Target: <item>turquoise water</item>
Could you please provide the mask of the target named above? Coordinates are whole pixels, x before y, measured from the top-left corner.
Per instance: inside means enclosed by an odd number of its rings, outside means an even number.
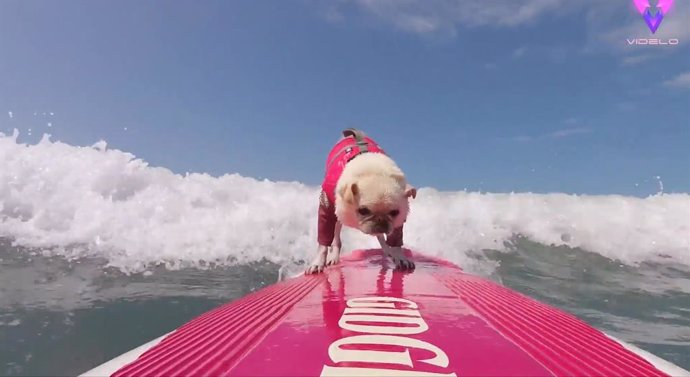
[[[144,274],[126,275],[112,268],[104,268],[104,260],[82,259],[70,263],[61,257],[42,257],[12,247],[6,242],[0,245],[0,349],[0,375],[75,375],[172,330],[203,312],[274,282],[278,275],[278,266],[267,262],[235,267],[206,270],[190,269],[175,271],[160,269]],[[596,254],[576,249],[549,247],[522,240],[517,242],[512,253],[488,251],[475,256],[478,264],[499,265],[489,277],[530,296],[571,312],[593,325],[685,368],[690,369],[690,267],[673,264],[643,264],[636,267],[626,266]]]

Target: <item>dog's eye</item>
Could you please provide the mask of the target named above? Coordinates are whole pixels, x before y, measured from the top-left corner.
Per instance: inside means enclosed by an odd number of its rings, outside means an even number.
[[[389,212],[390,216],[395,217],[399,214],[399,210],[393,210]]]
[[[369,209],[365,207],[362,207],[358,209],[358,212],[359,214],[364,216],[369,214],[371,213]]]

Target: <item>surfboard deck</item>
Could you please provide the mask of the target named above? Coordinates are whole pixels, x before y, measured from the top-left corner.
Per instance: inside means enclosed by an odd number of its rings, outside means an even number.
[[[144,376],[584,376],[646,376],[689,375],[686,371],[660,359],[647,358],[573,316],[485,279],[464,272],[455,264],[406,250],[407,255],[415,261],[417,269],[407,272],[396,270],[380,249],[355,251],[343,257],[339,265],[327,268],[323,274],[297,277],[272,285],[206,313],[126,357],[83,375]]]

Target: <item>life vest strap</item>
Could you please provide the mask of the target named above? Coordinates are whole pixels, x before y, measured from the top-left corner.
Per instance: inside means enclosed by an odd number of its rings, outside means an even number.
[[[360,130],[353,128],[349,128],[343,131],[343,136],[346,137],[352,136],[354,137],[359,148],[359,154],[368,152],[368,145],[364,138],[364,133]]]
[[[363,132],[354,128],[350,128],[343,131],[342,133],[345,138],[353,137],[355,140],[357,148],[357,153],[353,155],[348,157],[347,162],[362,154],[369,152],[369,146],[367,142],[364,138],[365,136]],[[326,172],[334,162],[340,158],[345,153],[349,153],[352,146],[345,145],[331,158],[326,167]]]

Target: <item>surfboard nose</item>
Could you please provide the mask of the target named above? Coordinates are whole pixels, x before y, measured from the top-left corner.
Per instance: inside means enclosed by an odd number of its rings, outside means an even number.
[[[625,346],[573,316],[485,279],[465,273],[458,267],[446,261],[405,250],[418,266],[412,273],[395,270],[380,249],[359,250],[343,257],[338,265],[327,268],[323,274],[296,277],[268,287],[206,313],[164,337],[98,369],[99,375],[129,376],[194,375],[217,376],[573,376],[647,376],[688,375],[686,371],[670,363]]]

